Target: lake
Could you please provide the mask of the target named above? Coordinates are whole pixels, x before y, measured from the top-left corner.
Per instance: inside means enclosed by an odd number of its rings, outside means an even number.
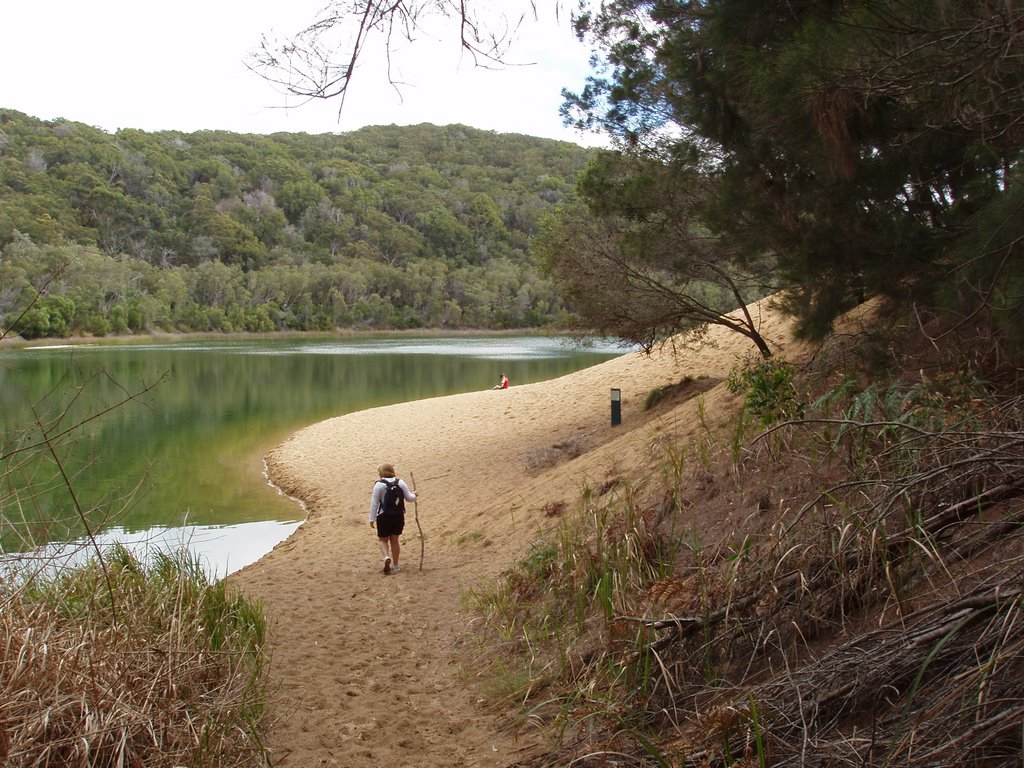
[[[298,428],[330,417],[387,404],[489,388],[504,371],[514,386],[559,377],[625,353],[614,343],[594,343],[584,349],[561,337],[533,336],[384,337],[362,336],[89,343],[0,350],[0,547],[4,553],[51,553],[56,543],[71,542],[75,551],[91,537],[103,543],[119,540],[137,551],[186,545],[201,557],[210,575],[221,576],[255,562],[300,525],[305,513],[297,502],[281,495],[265,481],[263,455]]]

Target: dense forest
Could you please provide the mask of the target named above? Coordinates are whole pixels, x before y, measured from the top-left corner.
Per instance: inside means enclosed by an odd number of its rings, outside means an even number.
[[[149,133],[125,128],[113,134],[69,120],[45,121],[0,108],[0,321],[9,333],[33,337],[146,332],[321,330],[337,328],[525,328],[551,325],[567,313],[555,287],[530,256],[529,244],[545,214],[574,195],[576,180],[593,152],[566,142],[452,126],[370,127],[349,133],[245,135],[219,131]]]

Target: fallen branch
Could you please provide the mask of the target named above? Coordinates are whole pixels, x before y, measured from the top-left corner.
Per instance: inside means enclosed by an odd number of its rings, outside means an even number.
[[[899,751],[914,748],[915,764],[945,765],[974,763],[989,745],[1015,739],[1019,750],[1020,716],[1024,710],[1019,698],[988,705],[984,696],[948,696],[948,688],[933,681],[952,674],[965,691],[975,690],[991,676],[993,666],[1019,665],[1024,626],[1018,619],[1023,589],[1014,578],[994,585],[988,584],[951,603],[937,602],[889,625],[844,644],[798,670],[789,671],[757,686],[736,688],[714,703],[713,710],[743,711],[757,701],[760,731],[775,747],[774,765],[836,765],[825,745],[844,746],[850,764],[872,764],[871,754],[858,754],[840,734],[843,720],[873,710],[877,732],[860,750],[884,749],[892,764],[902,764]],[[725,734],[709,732],[706,722],[702,731],[686,735],[693,748],[680,764],[690,766],[728,765],[711,743],[724,736],[730,738],[728,753],[741,754],[749,747],[749,729],[735,729]],[[945,740],[928,739],[930,760],[919,756],[923,728],[944,734]],[[810,739],[814,744],[815,760],[795,746]]]
[[[629,660],[634,661],[647,652],[659,653],[679,641],[702,632],[758,602],[763,596],[761,591],[753,590],[704,616],[670,616],[654,619],[617,615],[616,621],[638,623],[655,630],[671,630],[666,634],[644,648],[630,654]],[[983,509],[1017,495],[1024,486],[1024,480],[1016,480],[987,490],[969,499],[964,500],[927,519],[918,527],[906,529],[890,537],[886,545],[889,552],[895,552],[921,537],[922,532],[930,536],[943,534],[952,525],[964,522],[966,512],[971,511],[974,516]],[[795,603],[800,594],[808,590],[818,590],[828,578],[828,571],[822,571],[808,578],[801,569],[785,573],[777,580],[766,584],[764,588],[776,595],[776,612],[781,606]],[[862,553],[855,549],[840,556],[843,570],[851,570],[858,566]],[[981,537],[982,542],[990,541],[994,534],[1007,529],[994,525],[992,531]],[[1019,513],[1003,521],[1011,529],[1020,523]],[[876,600],[885,596],[886,590],[880,585]],[[972,542],[976,548],[979,542]]]

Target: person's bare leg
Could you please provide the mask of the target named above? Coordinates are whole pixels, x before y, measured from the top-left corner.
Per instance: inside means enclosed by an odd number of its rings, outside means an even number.
[[[389,542],[391,537],[379,537],[378,540],[380,550],[384,559],[384,570],[386,574],[390,572],[392,563],[389,552]]]
[[[393,565],[398,567],[400,552],[400,536],[390,536],[391,556]]]

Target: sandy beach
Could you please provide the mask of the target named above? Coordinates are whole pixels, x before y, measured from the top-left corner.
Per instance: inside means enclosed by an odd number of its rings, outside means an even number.
[[[308,521],[267,556],[231,577],[232,583],[264,603],[271,622],[275,725],[268,740],[274,766],[306,766],[451,768],[508,765],[533,746],[534,734],[511,732],[508,717],[487,704],[483,686],[475,684],[465,655],[474,649],[460,597],[467,589],[488,583],[520,557],[540,530],[553,524],[544,510],[560,500],[572,508],[583,484],[643,471],[649,443],[665,431],[684,439],[695,428],[696,399],[652,414],[643,408],[651,389],[673,385],[687,376],[704,383],[703,408],[709,419],[729,419],[736,401],[720,382],[752,345],[738,335],[715,329],[702,349],[665,350],[646,356],[635,352],[553,381],[406,403],[341,416],[304,428],[266,456],[272,482],[307,505]],[[420,496],[409,506],[399,573],[384,576],[374,530],[368,525],[369,498],[379,462],[389,461]],[[784,351],[789,339],[787,323],[766,312],[760,331],[775,347]],[[621,390],[621,425],[611,425],[610,389]]]

